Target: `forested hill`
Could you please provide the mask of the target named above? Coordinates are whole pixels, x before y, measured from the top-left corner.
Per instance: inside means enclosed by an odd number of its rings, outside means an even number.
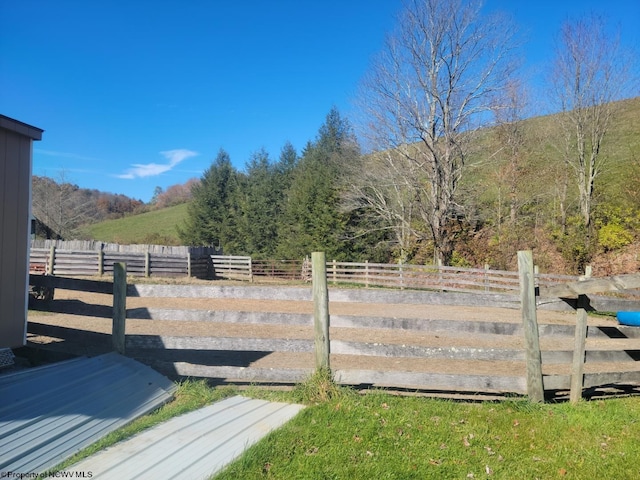
[[[193,182],[193,200],[178,209],[167,210],[165,217],[176,226],[156,230],[162,210],[136,217],[130,232],[145,232],[147,238],[163,239],[165,243],[222,244],[228,254],[247,254],[255,257],[299,258],[315,250],[324,250],[331,259],[432,263],[433,249],[420,209],[424,207],[425,198],[405,198],[400,188],[396,197],[381,187],[402,184],[380,165],[384,155],[362,155],[348,121],[332,109],[314,140],[299,154],[287,144],[276,160],[263,150],[256,153],[242,171],[235,168],[226,152],[222,149],[198,182]],[[544,271],[574,273],[589,263],[599,269],[595,273],[608,274],[638,270],[640,205],[640,97],[619,102],[601,150],[605,159],[595,183],[593,222],[587,229],[581,221],[577,191],[570,168],[556,144],[558,118],[554,115],[529,119],[516,123],[520,143],[516,157],[505,146],[505,125],[474,132],[472,154],[467,159],[456,197],[457,208],[447,228],[453,245],[451,264],[515,269],[515,252],[532,248],[537,262]],[[103,228],[100,240],[126,242],[130,237],[120,231],[118,240],[110,237]],[[388,205],[386,212],[370,200],[372,195],[380,195]],[[97,224],[88,231],[99,232]]]
[[[47,177],[33,175],[32,180],[32,214],[53,237],[70,238],[76,234],[76,229],[81,225],[99,222],[108,219],[118,218],[139,212],[144,205],[142,201],[130,198],[124,195],[104,192],[93,189],[85,189],[67,181],[63,176],[57,180]]]

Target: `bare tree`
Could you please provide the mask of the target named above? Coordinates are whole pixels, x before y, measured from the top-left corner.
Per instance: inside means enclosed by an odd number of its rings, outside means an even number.
[[[559,146],[568,169],[572,174],[578,191],[580,212],[584,226],[590,227],[595,184],[606,165],[606,157],[603,153],[602,148],[617,105],[613,102],[624,96],[628,83],[629,60],[620,48],[618,38],[609,34],[602,18],[591,16],[575,21],[565,22],[561,28],[551,74],[552,98],[559,110],[557,129],[561,137]]]
[[[381,151],[391,150],[403,158],[404,171],[392,173],[398,162],[389,165],[389,177],[400,174],[407,189],[413,190],[408,196],[417,200],[418,212],[428,230],[428,236],[434,243],[434,260],[447,263],[454,247],[451,233],[452,219],[456,213],[455,195],[469,152],[469,133],[487,120],[492,98],[510,76],[509,53],[513,46],[513,31],[503,18],[481,16],[480,2],[455,0],[411,0],[401,15],[397,31],[390,35],[380,56],[376,59],[363,83],[361,102],[367,118],[366,128],[371,148]]]
[[[407,163],[406,158],[392,150],[377,152],[364,159],[362,163],[354,164],[347,177],[352,181],[342,192],[342,207],[348,211],[360,210],[373,217],[370,225],[392,231],[397,252],[397,260],[402,263],[408,260],[410,247],[417,234],[412,224],[415,217],[414,212],[416,206],[415,189],[408,173],[413,165]]]
[[[90,220],[95,209],[94,203],[82,195],[82,191],[78,186],[68,182],[65,172],[61,170],[57,181],[47,177],[33,177],[32,208],[33,215],[41,221],[54,232],[61,237],[67,239],[71,237],[74,230],[81,224]]]
[[[522,191],[523,174],[526,168],[524,158],[527,151],[527,132],[523,121],[527,110],[527,95],[521,82],[513,78],[507,85],[501,97],[494,107],[494,112],[496,124],[495,131],[498,150],[494,156],[501,161],[496,164],[495,177],[498,193],[497,222],[499,228],[502,224],[502,213],[504,202],[508,205],[509,223],[515,225],[522,200],[518,198]],[[502,188],[507,189],[506,200],[503,201]]]

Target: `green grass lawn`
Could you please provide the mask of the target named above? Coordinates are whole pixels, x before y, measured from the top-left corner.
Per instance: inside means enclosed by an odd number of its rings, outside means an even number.
[[[180,384],[174,400],[156,411],[111,434],[57,468],[64,468],[97,451],[168,419],[238,393],[256,398],[307,404],[306,408],[283,427],[271,433],[212,479],[216,480],[257,479],[474,479],[640,479],[640,397],[615,398],[577,403],[533,404],[521,399],[499,402],[463,402],[412,396],[399,396],[379,391],[361,394],[351,389],[312,379],[290,391],[273,391],[256,388],[240,391],[236,387],[211,388],[203,381],[188,381]]]
[[[181,245],[175,226],[182,224],[187,215],[187,204],[181,204],[176,206],[125,217],[119,219],[109,220],[87,226],[83,232],[83,236],[97,240],[107,242],[125,244],[148,244]]]
[[[632,397],[567,404],[532,404],[525,400],[490,403],[458,402],[420,397],[394,396],[381,392],[363,395],[342,387],[329,400],[313,403],[287,424],[250,449],[238,460],[214,478],[218,480],[235,479],[450,479],[481,478],[512,479],[594,479],[598,478],[627,479],[640,478],[640,398]],[[294,395],[289,401],[302,400]]]

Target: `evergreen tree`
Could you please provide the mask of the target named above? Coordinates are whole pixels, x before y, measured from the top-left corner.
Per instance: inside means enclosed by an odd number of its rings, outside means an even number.
[[[177,229],[182,242],[188,245],[205,245],[222,246],[225,252],[231,254],[238,248],[237,221],[238,207],[237,203],[238,197],[239,174],[232,165],[228,153],[221,149],[213,163],[204,173],[200,182],[193,187],[193,198],[188,208],[188,215],[182,228]]]
[[[253,155],[247,166],[247,177],[243,189],[243,232],[246,248],[246,254],[257,257],[269,258],[273,256],[277,243],[277,226],[281,205],[281,193],[278,189],[278,182],[276,166],[271,163],[267,152],[263,149]]]
[[[275,166],[278,180],[278,188],[280,192],[283,199],[286,192],[290,186],[292,181],[293,173],[299,161],[298,155],[294,147],[290,142],[286,142],[281,151],[279,159]]]
[[[325,122],[320,129],[316,141],[307,145],[299,162],[293,172],[292,182],[287,194],[286,206],[279,230],[279,240],[278,253],[285,258],[301,258],[313,251],[325,251],[330,258],[342,259],[348,257],[349,246],[346,242],[345,227],[347,218],[339,211],[341,180],[341,166],[346,162],[354,161],[359,155],[359,149],[351,128],[347,120],[342,118],[334,107],[327,116]]]

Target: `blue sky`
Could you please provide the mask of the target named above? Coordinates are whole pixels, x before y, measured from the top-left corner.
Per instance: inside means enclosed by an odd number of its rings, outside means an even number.
[[[0,113],[44,129],[43,140],[34,144],[33,173],[73,182],[82,187],[123,194],[148,202],[156,186],[164,188],[200,176],[223,147],[237,167],[242,169],[252,154],[263,147],[276,160],[284,143],[290,141],[299,152],[313,138],[333,105],[348,117],[352,111],[352,98],[371,58],[381,48],[385,34],[392,29],[402,0],[103,0],[0,0]],[[555,34],[563,20],[591,12],[604,13],[612,25],[620,26],[624,42],[640,51],[640,0],[486,0],[485,11],[501,10],[512,15],[527,37],[525,69],[535,78],[550,58]]]

